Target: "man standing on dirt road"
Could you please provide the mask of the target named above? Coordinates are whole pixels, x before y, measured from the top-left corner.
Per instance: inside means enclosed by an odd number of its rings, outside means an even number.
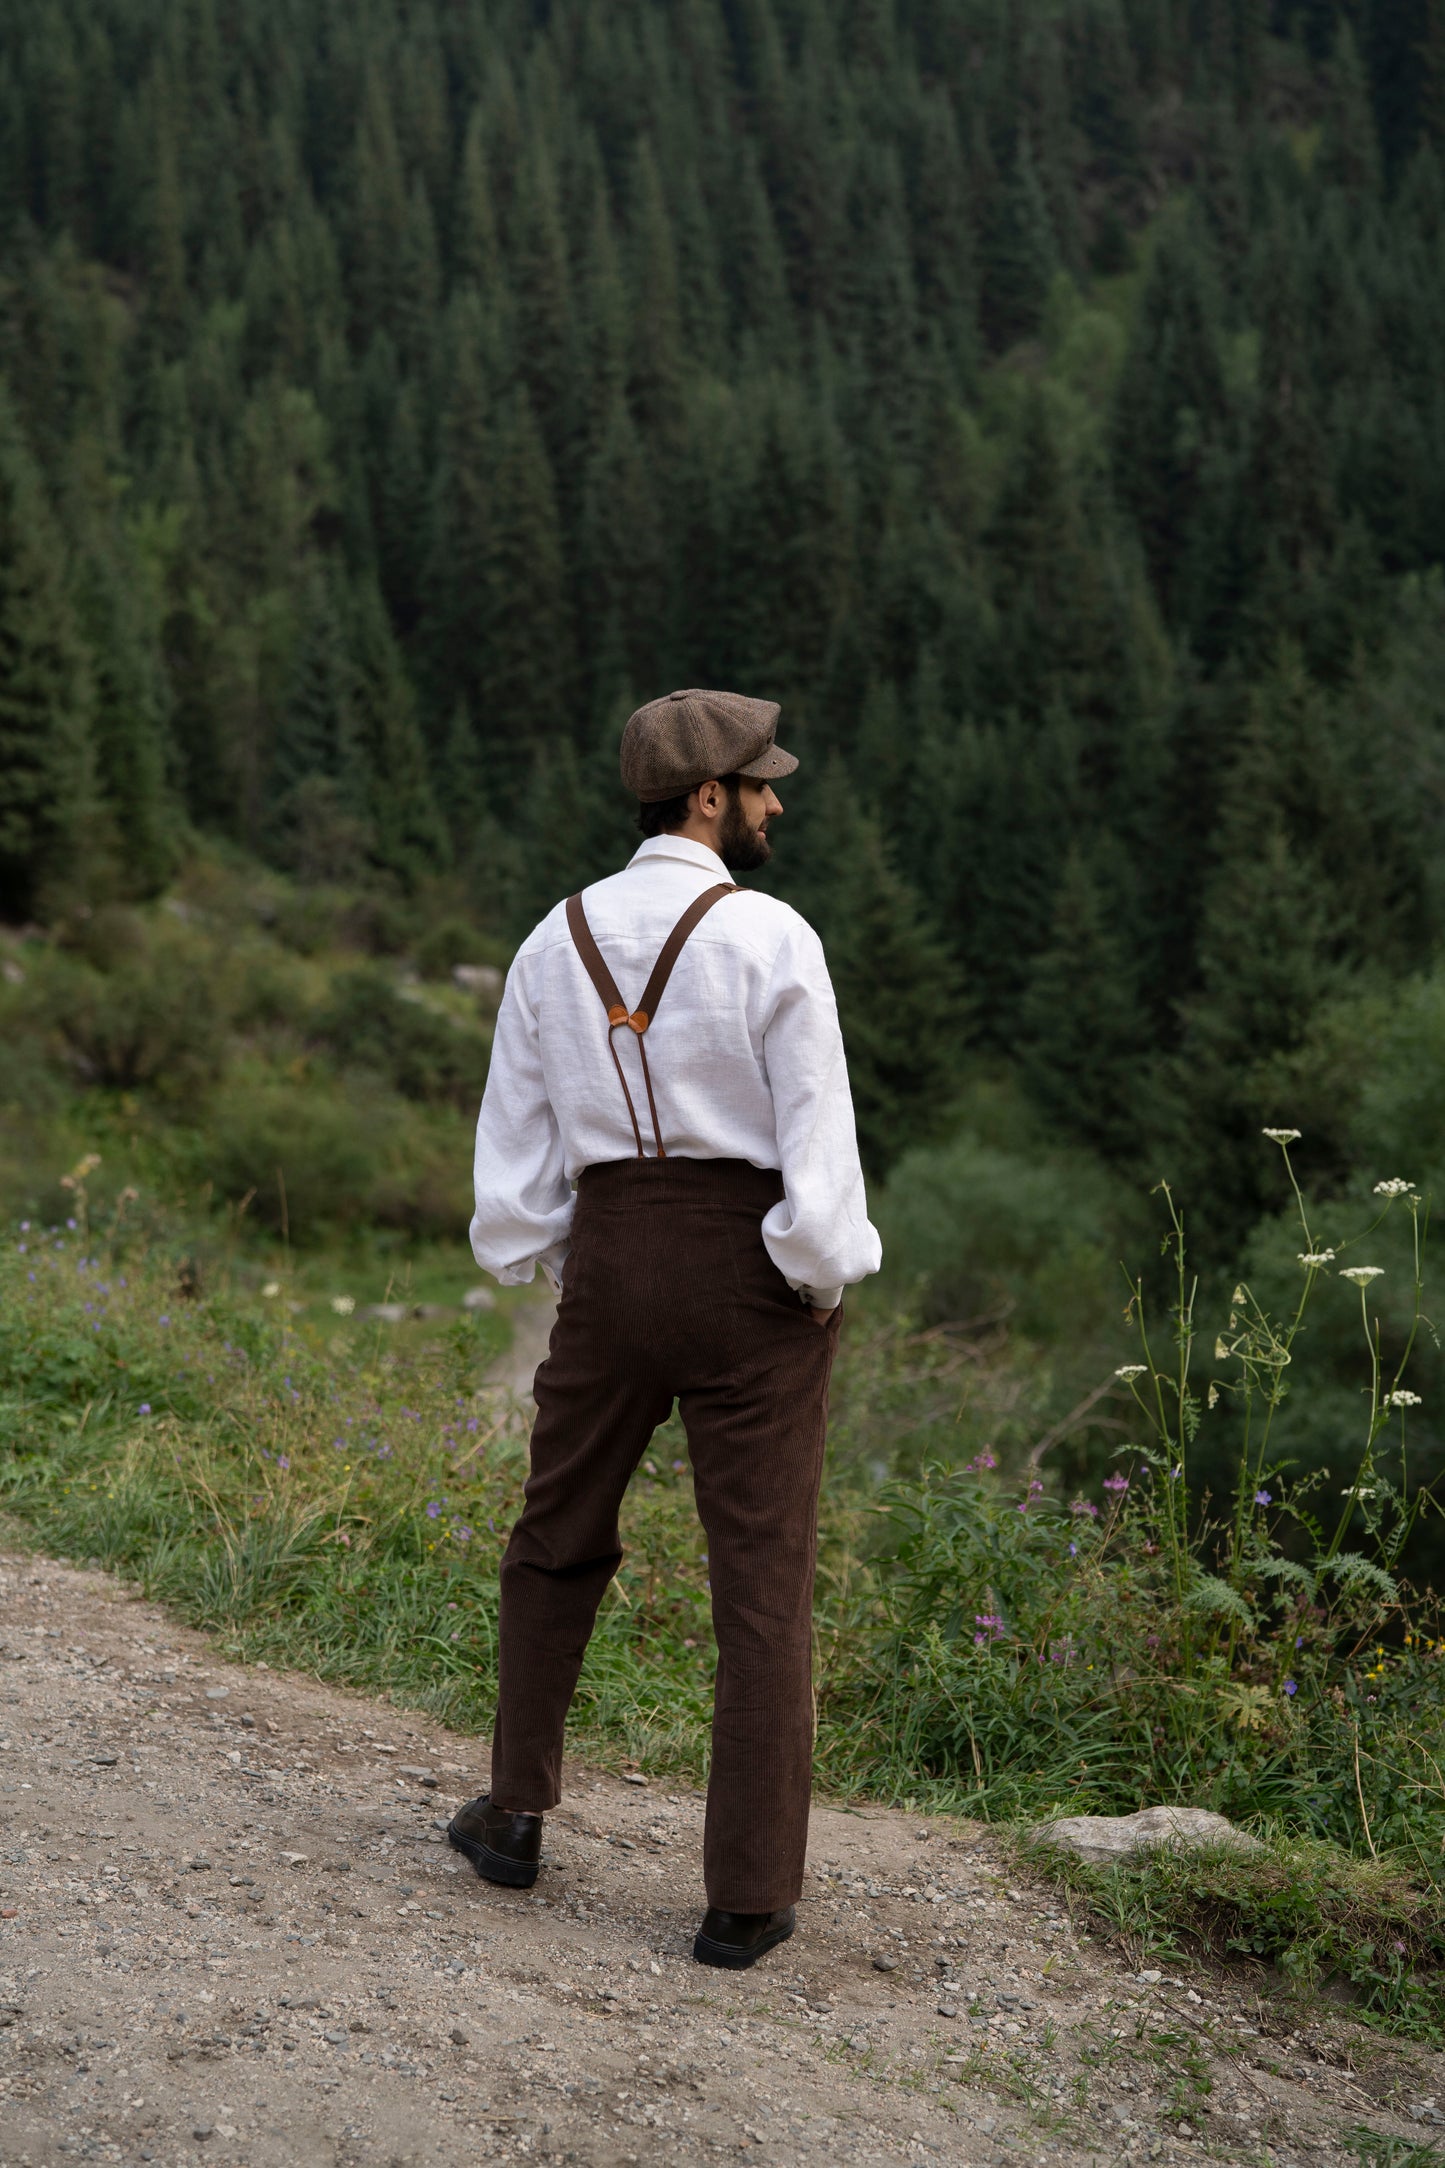
[[[564,1724],[601,1597],[620,1562],[619,1501],[655,1430],[679,1402],[706,1536],[718,1663],[704,1853],[707,1911],[693,1949],[699,1962],[742,1969],[792,1933],[806,1854],[812,1752],[811,1619],[818,1491],[843,1287],[878,1269],[880,1240],[869,1222],[836,1007],[819,938],[791,907],[732,880],[769,860],[768,826],[783,809],[771,786],[798,766],[776,743],[777,705],[724,692],[684,690],[639,708],[623,732],[621,766],[645,839],[625,869],[556,907],[522,945],[507,976],[477,1133],[472,1244],[478,1262],[506,1285],[530,1281],[539,1263],[561,1290],[548,1356],[536,1373],[530,1481],[501,1565],[499,1680],[490,1792],[458,1812],[448,1834],[487,1880],[524,1888],[536,1880],[544,1812],[559,1803]]]

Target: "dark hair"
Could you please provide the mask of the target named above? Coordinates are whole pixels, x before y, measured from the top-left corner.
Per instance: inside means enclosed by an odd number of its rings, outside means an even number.
[[[688,816],[689,791],[673,798],[656,802],[638,802],[637,825],[644,837],[650,838],[675,831],[683,825]],[[735,773],[718,779],[729,794],[730,799],[736,802],[742,778]]]

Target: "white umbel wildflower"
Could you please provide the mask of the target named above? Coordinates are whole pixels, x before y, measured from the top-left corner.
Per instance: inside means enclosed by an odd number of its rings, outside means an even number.
[[[1397,1389],[1390,1392],[1385,1398],[1384,1406],[1398,1408],[1417,1407],[1423,1404],[1421,1396],[1407,1389]]]
[[[1261,1133],[1268,1139],[1281,1145],[1285,1145],[1299,1139],[1302,1133],[1296,1128],[1287,1128],[1265,1127]]]
[[[263,1285],[261,1292],[264,1299],[273,1299],[280,1294],[280,1285],[278,1281],[272,1280]]]
[[[1117,1378],[1127,1382],[1144,1375],[1147,1369],[1147,1365],[1141,1364],[1119,1366],[1114,1373]]]
[[[355,1297],[349,1294],[337,1294],[330,1299],[330,1307],[338,1316],[350,1316],[356,1308]]]
[[[1299,1254],[1298,1260],[1301,1265],[1310,1268],[1319,1268],[1334,1261],[1336,1253],[1331,1247],[1320,1251]]]
[[[1410,1193],[1414,1184],[1402,1178],[1391,1178],[1375,1183],[1373,1193],[1388,1198],[1396,1198]]]
[[[1368,1266],[1358,1266],[1350,1268],[1344,1268],[1339,1275],[1363,1289],[1376,1278],[1382,1276],[1384,1268]]]

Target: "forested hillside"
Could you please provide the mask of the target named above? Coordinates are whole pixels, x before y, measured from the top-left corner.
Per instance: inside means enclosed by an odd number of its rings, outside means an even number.
[[[838,973],[874,1173],[946,1122],[970,1073],[1013,1075],[1051,1138],[1133,1174],[1169,1167],[1214,1235],[1233,1245],[1278,1197],[1257,1128],[1286,1117],[1308,1131],[1311,1179],[1342,1184],[1369,1139],[1445,1166],[1445,1115],[1421,1084],[1445,1049],[1445,981],[1436,982],[1445,755],[1445,7],[1432,0],[696,0],[369,0],[31,0],[7,11],[0,80],[0,915],[48,925],[162,891],[200,839],[229,842],[308,882],[446,906],[501,942],[627,844],[612,749],[629,705],[675,683],[723,683],[779,698],[805,763],[774,878],[818,917]]]

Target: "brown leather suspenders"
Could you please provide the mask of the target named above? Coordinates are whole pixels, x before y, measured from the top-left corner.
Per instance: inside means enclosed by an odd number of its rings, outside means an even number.
[[[576,948],[608,1015],[608,1048],[626,1100],[639,1158],[646,1157],[636,1111],[612,1036],[624,1024],[637,1034],[657,1157],[665,1157],[644,1037],[655,1016],[673,969],[685,943],[707,912],[726,896],[739,892],[733,883],[715,885],[695,899],[671,930],[655,963],[637,1010],[629,1012],[588,924],[580,894],[574,895],[566,903],[567,922]]]

